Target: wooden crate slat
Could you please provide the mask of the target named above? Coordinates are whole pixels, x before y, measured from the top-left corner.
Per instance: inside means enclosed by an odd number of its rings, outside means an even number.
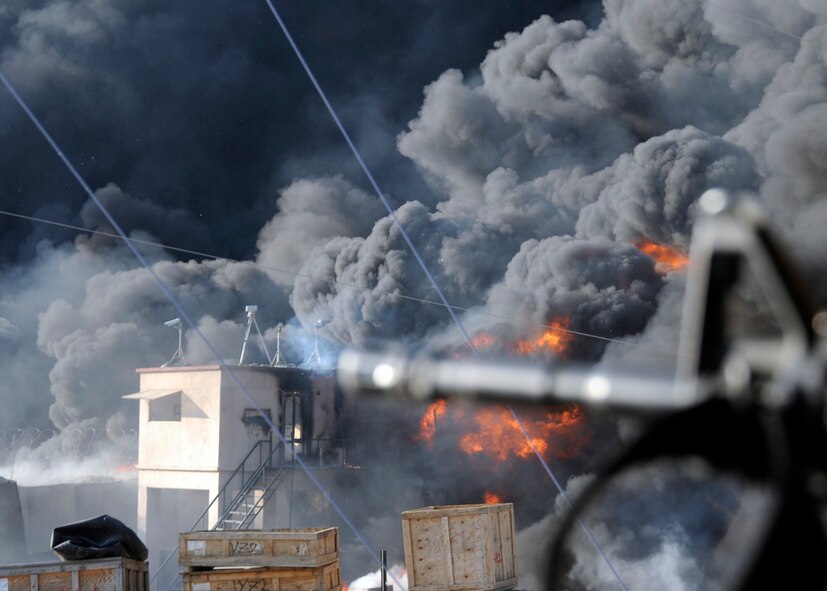
[[[488,505],[456,505],[427,507],[402,513],[403,538],[410,591],[498,591],[515,588],[517,584],[514,539],[513,505],[508,503]]]
[[[490,543],[489,548],[497,549],[492,561],[490,561],[491,575],[495,581],[500,581],[505,579],[505,571],[503,557],[504,553],[503,550],[500,514],[494,514],[488,525],[489,529],[489,536]]]
[[[410,524],[410,520],[403,519],[402,523],[404,544],[403,544],[406,568],[408,576],[408,584],[410,588],[417,584],[416,574],[413,565],[414,563],[412,549],[412,542]]]
[[[447,577],[444,544],[434,543],[442,538],[442,525],[441,516],[410,521],[411,545],[411,552],[413,559],[413,563],[407,567],[409,571],[414,573],[414,578],[419,586],[425,586],[443,583]]]
[[[129,581],[133,580],[137,582],[133,591],[147,591],[147,563],[123,558],[108,558],[77,561],[72,561],[9,566],[0,567],[0,587],[5,587],[9,591],[131,591]]]
[[[503,579],[509,579],[516,578],[516,546],[514,517],[513,512],[503,512],[499,514],[501,538],[503,573]]]
[[[244,569],[224,569],[182,574],[183,591],[341,591],[339,564],[338,560],[325,566],[306,568],[263,567]]]
[[[322,566],[338,559],[338,528],[312,529],[274,530],[253,530],[222,532],[192,532],[180,534],[179,547],[179,564],[184,567],[221,567],[225,566],[276,567],[313,567]]]

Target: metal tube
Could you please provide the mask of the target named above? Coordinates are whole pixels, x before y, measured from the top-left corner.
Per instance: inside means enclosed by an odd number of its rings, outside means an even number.
[[[380,550],[381,572],[381,586],[380,584],[381,591],[387,591],[387,550]]]
[[[346,392],[388,395],[422,400],[442,396],[453,396],[483,399],[506,399],[512,402],[598,403],[641,411],[662,411],[687,407],[699,400],[700,386],[694,382],[675,380],[673,376],[644,376],[604,371],[588,366],[566,365],[548,366],[515,362],[476,362],[434,358],[423,354],[411,355],[400,351],[368,352],[345,350],[339,358],[338,377],[340,385]]]
[[[239,365],[243,364],[244,359],[246,351],[248,341],[252,325],[252,321],[248,317],[248,321],[243,341],[241,353],[239,359]]]

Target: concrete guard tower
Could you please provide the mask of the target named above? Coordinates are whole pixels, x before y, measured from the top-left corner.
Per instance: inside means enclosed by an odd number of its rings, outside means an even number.
[[[271,431],[264,418],[220,365],[179,366],[138,369],[141,391],[123,397],[140,400],[138,472],[138,532],[150,548],[150,563],[159,566],[176,550],[178,532],[194,529],[232,529],[285,527],[283,515],[292,508],[293,472],[292,454]],[[235,366],[231,370],[294,449],[318,468],[342,466],[346,461],[336,447],[337,417],[343,414],[333,376],[293,367]],[[290,486],[274,494],[288,471],[291,475]],[[175,571],[177,564],[172,558],[165,569]],[[275,517],[280,504],[282,519]],[[159,580],[163,588],[165,576]],[[283,491],[290,488],[289,497]]]

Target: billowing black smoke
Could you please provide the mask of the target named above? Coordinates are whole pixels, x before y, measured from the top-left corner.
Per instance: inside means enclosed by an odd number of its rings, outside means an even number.
[[[827,8],[818,0],[603,0],[601,17],[585,22],[541,17],[496,42],[484,57],[456,41],[479,23],[477,3],[461,3],[462,11],[423,1],[407,13],[384,9],[364,26],[377,35],[366,67],[340,65],[364,58],[365,29],[342,26],[358,16],[291,9],[288,15],[306,33],[311,61],[334,88],[333,97],[396,205],[396,212],[451,302],[469,309],[462,317],[471,332],[527,333],[562,317],[571,329],[623,342],[577,337],[569,349],[576,358],[662,365],[673,362],[683,276],[660,269],[641,247],[651,242],[686,252],[701,192],[716,186],[759,198],[800,259],[815,273],[811,285],[823,297],[827,175]],[[238,348],[245,304],[258,303],[262,326],[288,321],[287,337],[325,318],[322,336],[336,347],[382,337],[459,347],[462,340],[412,256],[394,225],[367,188],[310,93],[263,8],[196,3],[149,7],[145,2],[41,1],[0,7],[0,30],[5,31],[0,66],[22,90],[132,236],[229,254],[257,263],[180,260],[144,246],[155,268],[229,359]],[[2,425],[13,428],[21,421],[66,426],[135,418],[118,397],[135,389],[134,366],[161,364],[174,349],[174,336],[161,323],[177,314],[122,247],[105,237],[30,232],[3,220],[0,326]],[[4,156],[0,163],[0,201],[4,206],[111,230],[77,190],[11,102],[0,101]],[[663,549],[677,564],[693,566],[687,537],[671,539]],[[425,455],[404,464],[445,482],[450,474]],[[410,425],[418,412],[388,410],[384,422]],[[210,360],[206,348],[188,336],[188,356],[194,362]],[[450,30],[448,52],[429,41],[443,27]],[[377,89],[374,68],[384,63],[392,81]],[[401,45],[382,54],[387,24]],[[426,486],[406,500],[439,502]],[[409,74],[418,86],[414,95],[400,82]],[[433,14],[429,29],[409,17]]]
[[[336,237],[365,236],[382,213],[375,200],[332,171],[353,175],[358,169],[318,102],[264,3],[187,3],[41,0],[36,2],[6,2],[0,10],[0,68],[16,85],[127,232],[138,238],[158,240],[185,248],[250,259],[254,253],[276,282],[275,287],[256,269],[231,266],[223,278],[207,279],[227,265],[185,263],[178,272],[173,257],[149,248],[144,252],[151,261],[165,260],[180,293],[188,292],[192,314],[211,331],[223,356],[235,357],[245,303],[259,303],[265,328],[295,316],[284,304],[309,253]],[[107,416],[117,408],[120,394],[135,390],[134,365],[158,365],[169,357],[163,344],[175,335],[154,325],[177,314],[155,293],[145,302],[140,292],[100,292],[131,284],[136,261],[110,240],[0,216],[0,370],[0,399],[5,404],[0,427],[51,426],[46,408],[61,427],[73,421]],[[404,122],[415,113],[422,86],[448,65],[475,66],[493,39],[539,15],[535,6],[496,6],[489,13],[470,9],[474,2],[442,4],[426,0],[401,7],[328,6],[323,12],[294,3],[284,7],[286,20],[307,39],[302,45],[369,161],[385,172],[381,178],[387,190],[414,192],[429,205],[436,199],[408,161],[389,147]],[[65,171],[9,96],[0,101],[3,153],[0,162],[0,209],[111,231],[107,223]],[[189,342],[193,361],[210,359],[202,343]],[[93,352],[86,346],[98,336],[108,341]],[[555,9],[564,13],[574,2],[559,2]],[[187,286],[187,275],[208,281]],[[303,359],[308,352],[298,345],[294,357]],[[288,219],[272,218],[275,211],[283,211]],[[86,383],[89,370],[101,377]]]

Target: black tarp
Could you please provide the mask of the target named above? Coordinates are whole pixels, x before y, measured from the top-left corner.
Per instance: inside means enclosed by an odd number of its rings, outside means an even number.
[[[52,531],[51,548],[62,560],[77,560],[112,557],[122,557],[138,560],[146,560],[148,553],[147,549],[135,532],[117,519],[108,515],[102,515],[91,519],[57,527]]]

